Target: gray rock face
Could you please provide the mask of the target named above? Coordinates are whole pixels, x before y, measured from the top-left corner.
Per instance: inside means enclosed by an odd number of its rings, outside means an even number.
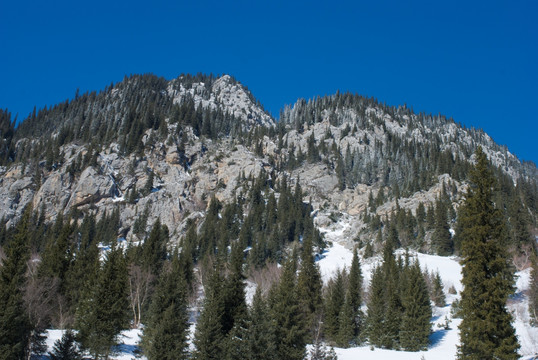
[[[46,218],[51,221],[57,214],[65,209],[71,196],[72,183],[69,175],[59,172],[54,172],[46,179],[41,187],[36,193],[33,199],[33,209],[40,209],[44,208],[48,210]]]
[[[117,194],[116,184],[115,183],[110,175],[101,175],[92,167],[88,167],[83,171],[77,184],[72,193],[67,205],[68,208],[77,207],[91,203],[96,203],[105,198],[110,198]]]
[[[187,218],[202,217],[212,195],[226,203],[247,189],[245,178],[256,177],[264,170],[268,173],[276,172],[278,178],[288,177],[293,187],[298,178],[306,195],[304,200],[312,203],[317,225],[327,228],[338,224],[339,217],[352,225],[344,233],[352,240],[366,225],[361,218],[368,205],[369,194],[377,195],[382,182],[375,180],[378,174],[368,168],[369,163],[386,165],[379,150],[387,141],[387,136],[401,136],[419,142],[427,142],[432,130],[425,126],[409,126],[411,118],[396,119],[378,109],[369,108],[366,113],[366,126],[355,128],[354,123],[360,117],[354,109],[328,110],[321,111],[317,121],[292,130],[288,129],[282,139],[274,140],[266,136],[256,139],[261,145],[256,155],[253,150],[257,144],[247,147],[247,131],[241,140],[228,138],[215,141],[197,137],[189,126],[181,130],[186,140],[180,152],[176,136],[178,123],[167,123],[169,137],[163,142],[152,143],[148,139],[157,137],[148,129],[141,139],[147,148],[143,154],[123,156],[117,143],[99,151],[96,164],[71,175],[68,169],[76,157],[85,156],[89,149],[85,145],[65,144],[60,151],[64,158],[53,171],[47,171],[42,166],[30,169],[19,165],[8,168],[0,168],[0,216],[10,220],[8,225],[18,220],[25,206],[31,203],[36,210],[44,209],[46,218],[51,221],[60,213],[68,213],[74,208],[101,216],[119,208],[123,234],[129,239],[138,240],[131,230],[135,219],[147,210],[148,216],[148,229],[158,217],[169,228],[172,239],[177,241],[183,233]],[[179,81],[171,81],[165,93],[177,104],[190,98],[199,107],[231,113],[249,126],[274,127],[274,120],[254,102],[247,90],[227,76],[222,76],[209,87],[202,83],[193,83],[187,88]],[[334,161],[335,152],[343,155],[348,151],[355,153],[366,164],[364,170],[358,171],[355,188],[340,191]],[[464,194],[465,184],[457,183],[447,175],[441,175],[432,187],[400,199],[398,205],[415,213],[419,203],[432,204],[437,199],[443,182],[455,185],[459,194]],[[325,158],[333,161],[310,163],[306,160],[289,173],[281,166],[290,155],[308,154],[311,139],[326,150]],[[466,143],[473,141],[464,130],[450,124],[438,131],[446,135],[446,141],[440,147],[458,152],[458,147],[454,139]],[[507,163],[507,174],[515,174],[514,169],[508,166],[513,161],[512,154],[485,149],[495,163]],[[377,207],[374,213],[382,217],[389,216],[397,204],[392,199]],[[284,113],[290,123],[300,116],[299,109],[287,109]],[[335,116],[344,121],[338,126],[331,119]],[[152,188],[147,184],[151,172],[154,179]],[[119,93],[113,93],[110,101],[121,98]],[[36,180],[36,172],[41,174],[40,180]],[[459,197],[452,200],[457,207]]]
[[[12,219],[18,219],[22,213],[25,206],[32,200],[34,193],[32,177],[24,170],[22,166],[17,166],[10,169],[3,169],[0,179],[0,218],[4,217],[9,220],[7,225],[9,226],[13,223]]]

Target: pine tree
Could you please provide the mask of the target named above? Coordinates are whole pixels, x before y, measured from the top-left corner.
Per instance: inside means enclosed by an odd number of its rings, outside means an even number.
[[[218,266],[212,270],[212,272],[205,290],[205,296],[203,308],[199,318],[197,324],[194,342],[196,349],[194,353],[194,358],[198,360],[220,359],[223,354],[225,334],[223,332],[222,320],[224,315],[223,286],[224,280],[220,274]]]
[[[329,282],[326,293],[324,320],[324,332],[328,340],[336,341],[338,336],[340,325],[340,316],[345,299],[345,294],[346,294],[344,281],[344,277],[348,277],[344,268],[344,273],[338,269],[336,274]]]
[[[445,306],[446,300],[443,288],[442,280],[438,271],[435,276],[434,276],[432,272],[432,283],[433,281],[432,288],[431,299],[434,303],[436,306],[441,307]]]
[[[157,219],[154,224],[148,238],[144,242],[142,246],[142,265],[145,270],[150,272],[156,276],[160,274],[162,266],[167,256],[167,252],[166,245],[168,241],[168,229],[166,225],[161,225],[160,219]]]
[[[298,276],[297,290],[299,299],[302,305],[301,307],[305,313],[305,317],[307,320],[312,330],[317,313],[321,310],[322,304],[321,292],[322,284],[320,272],[318,267],[314,261],[314,257],[312,254],[312,240],[311,236],[307,236],[303,242],[303,250],[301,256],[301,267]]]
[[[300,360],[304,359],[307,336],[307,327],[303,312],[300,309],[300,302],[297,295],[296,282],[296,260],[293,255],[285,265],[279,283],[271,290],[270,302],[271,316],[274,322],[277,348],[276,351],[277,358],[281,359]]]
[[[439,255],[443,256],[447,256],[453,254],[453,244],[447,220],[447,211],[446,206],[442,200],[438,200],[436,205],[435,212],[435,221],[434,232],[432,236],[432,245]]]
[[[29,231],[29,225],[31,213],[31,208],[27,208],[18,224],[13,237],[8,243],[5,248],[6,256],[0,269],[0,360],[23,359],[29,342],[31,329],[28,317],[24,307],[23,296],[23,288],[26,284],[25,273],[27,267],[26,263],[29,257],[28,241]]]
[[[79,229],[81,235],[77,250],[74,255],[66,277],[66,295],[69,305],[74,313],[76,308],[81,300],[83,294],[87,294],[92,289],[97,277],[99,266],[99,250],[97,244],[95,224],[95,217],[91,215],[87,215],[84,219]]]
[[[432,315],[432,311],[426,283],[417,260],[416,262],[405,269],[403,276],[406,278],[405,287],[402,292],[402,305],[404,310],[402,316],[402,321],[400,333],[400,344],[402,348],[408,351],[419,351],[427,348],[431,327],[430,319]]]
[[[383,252],[383,261],[382,265],[374,270],[372,277],[370,288],[370,296],[368,304],[367,320],[366,318],[368,338],[373,345],[390,349],[399,347],[399,336],[401,324],[402,308],[400,296],[399,275],[399,269],[394,257],[392,241],[387,240]]]
[[[162,272],[150,307],[148,320],[144,330],[142,345],[144,353],[149,360],[158,359],[168,360],[173,359],[185,359],[189,356],[187,351],[188,345],[187,338],[189,325],[188,321],[187,302],[188,288],[179,257],[176,251],[174,255],[169,269]],[[191,256],[187,254],[181,254],[181,256]]]
[[[384,292],[383,271],[380,265],[373,270],[369,290],[369,299],[367,307],[366,329],[369,341],[373,345],[380,346],[384,332],[385,316],[385,299]]]
[[[464,288],[461,295],[461,309],[462,321],[459,327],[461,344],[458,348],[458,359],[517,359],[518,341],[511,323],[512,318],[506,307],[507,298],[513,291],[513,275],[509,268],[507,255],[503,247],[503,219],[500,210],[496,209],[492,200],[495,181],[486,156],[480,147],[476,152],[476,164],[470,174],[470,185],[462,211],[460,220],[463,228],[461,250],[463,280]]]
[[[355,326],[354,311],[351,298],[351,293],[348,291],[341,309],[338,319],[338,332],[336,336],[336,342],[338,346],[345,348],[349,347],[353,341],[355,334]]]
[[[402,308],[400,295],[399,291],[400,285],[399,269],[394,256],[393,249],[388,239],[387,244],[384,250],[384,255],[383,265],[386,306],[385,315],[385,325],[384,334],[381,340],[381,346],[389,349],[398,348],[401,323]]]
[[[53,351],[49,353],[51,360],[81,360],[82,356],[80,355],[75,337],[75,334],[71,330],[67,330],[62,336],[62,338],[57,340],[54,344]]]
[[[354,337],[358,337],[362,326],[363,315],[361,310],[362,300],[361,296],[362,292],[362,276],[357,249],[354,250],[351,267],[350,268],[348,284],[348,290],[347,290],[349,298],[350,306],[352,310],[353,328]]]
[[[229,272],[228,276],[224,282],[222,295],[224,308],[224,312],[222,318],[222,330],[225,337],[223,345],[223,352],[222,356],[227,359],[247,359],[247,345],[246,341],[249,324],[249,319],[245,296],[245,278],[243,274],[243,245],[239,242],[235,242],[232,246],[230,255]]]
[[[528,295],[529,299],[529,313],[531,318],[531,322],[536,325],[538,322],[538,260],[536,256],[535,256],[532,263],[532,270],[531,274],[530,287]]]
[[[146,196],[150,194],[153,189],[154,185],[154,174],[153,170],[150,170],[145,184],[142,190],[143,195]]]
[[[271,320],[269,311],[266,300],[262,296],[261,288],[257,287],[249,313],[250,313],[250,322],[249,331],[247,336],[248,350],[248,358],[254,360],[275,360],[278,358],[276,352],[276,346],[275,329]]]
[[[78,331],[78,337],[82,346],[93,354],[95,358],[102,357],[108,359],[111,351],[111,347],[117,343],[120,332],[128,326],[129,317],[128,298],[128,276],[126,263],[122,251],[113,245],[104,262],[93,287],[81,302],[77,315],[76,324]]]

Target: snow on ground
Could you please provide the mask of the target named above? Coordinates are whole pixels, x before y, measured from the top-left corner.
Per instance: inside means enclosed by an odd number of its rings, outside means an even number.
[[[132,329],[121,332],[120,339],[121,344],[115,348],[115,354],[109,358],[112,360],[145,360],[145,357],[137,358],[136,353],[142,332],[142,329]],[[62,338],[64,330],[47,330],[47,337],[46,344],[49,352],[53,351],[54,343],[58,340]]]
[[[337,243],[333,243],[333,246],[328,249],[322,254],[322,258],[318,262],[323,282],[327,283],[330,278],[335,274],[337,270],[342,270],[345,266],[348,270],[351,265],[353,255],[350,251],[343,246]]]
[[[373,359],[377,360],[392,359],[400,360],[439,359],[455,359],[459,337],[458,326],[462,319],[453,319],[451,313],[451,306],[453,301],[458,298],[463,288],[461,281],[461,266],[457,257],[444,257],[414,252],[408,253],[412,259],[418,259],[422,269],[439,273],[442,279],[447,302],[446,307],[433,307],[432,328],[429,350],[420,352],[409,352],[379,349],[366,346],[347,349],[335,348],[339,360],[364,359]],[[516,294],[510,299],[508,307],[515,319],[514,326],[521,346],[520,353],[523,359],[529,360],[538,357],[538,328],[529,326],[528,299],[525,294],[529,287],[530,281],[530,268],[516,274]],[[352,251],[340,243],[345,243],[344,234],[346,223],[339,223],[337,227],[325,228],[320,229],[326,239],[332,242],[332,246],[326,249],[318,263],[323,281],[327,282],[337,269],[349,268],[352,260]],[[361,268],[364,280],[364,288],[368,287],[373,269],[381,263],[381,257],[377,256],[367,259],[360,259]],[[449,295],[448,290],[453,285],[458,295]],[[395,254],[404,256],[405,252],[399,249]],[[449,329],[445,330],[444,325],[448,319]]]
[[[530,315],[528,310],[529,306],[528,298],[526,294],[530,286],[530,268],[516,273],[517,278],[516,283],[516,292],[509,301],[509,305],[508,306],[515,319],[514,326],[521,346],[520,353],[524,355],[530,355],[534,354],[538,359],[538,327],[533,327],[529,326]]]
[[[257,287],[257,284],[253,282],[249,281],[246,281],[245,294],[245,299],[248,306],[252,305],[254,295],[255,295]]]
[[[319,228],[320,232],[324,235],[326,241],[333,244],[329,248],[324,251],[318,263],[320,267],[322,279],[325,284],[329,280],[337,270],[341,270],[345,267],[349,269],[352,261],[352,253],[342,245],[339,242],[343,240],[345,231],[350,225],[346,222],[341,221],[330,228]]]
[[[413,252],[409,252],[410,257],[418,260],[423,270],[439,272],[444,285],[444,290],[447,297],[447,305],[443,307],[433,307],[432,330],[428,351],[410,352],[379,349],[364,346],[348,349],[334,348],[340,360],[363,359],[385,360],[454,359],[456,355],[459,338],[458,326],[462,320],[452,318],[451,311],[452,302],[456,299],[463,288],[461,282],[461,265],[456,257],[444,257]],[[510,298],[508,307],[515,319],[514,325],[521,346],[520,353],[525,360],[537,359],[538,353],[538,327],[529,326],[528,300],[526,293],[530,284],[530,268],[516,273],[516,293]],[[332,245],[324,251],[317,262],[319,266],[323,280],[325,284],[337,270],[350,267],[352,259],[352,251],[341,244],[346,244],[345,232],[349,225],[344,220],[330,227],[319,229]],[[122,344],[115,349],[119,352],[110,359],[116,360],[130,360],[136,358],[137,345],[140,340],[141,328],[122,332]],[[373,269],[380,264],[381,258],[378,256],[360,260],[365,289],[369,284]],[[63,330],[49,330],[47,336],[47,345],[50,352],[55,341],[61,338]],[[257,285],[247,281],[246,292],[247,303],[251,304]],[[190,346],[193,351],[192,339],[196,325],[192,324],[190,330],[191,342]],[[457,295],[448,294],[448,290],[452,285],[458,291]],[[191,320],[195,319],[195,312],[191,310]],[[404,251],[398,250],[397,255],[405,255]],[[448,329],[444,328],[448,320]]]

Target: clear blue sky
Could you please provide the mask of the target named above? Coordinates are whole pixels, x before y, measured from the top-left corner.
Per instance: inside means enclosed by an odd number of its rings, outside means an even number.
[[[231,74],[248,87],[275,117],[283,105],[294,103],[298,97],[308,98],[341,90],[372,96],[391,105],[407,104],[417,111],[445,114],[466,125],[482,128],[498,142],[505,145],[520,158],[538,162],[536,139],[538,135],[538,5],[537,1],[320,1],[146,1],[5,1],[0,4],[0,106],[23,118],[36,106],[40,108],[73,97],[76,90],[100,90],[112,82],[121,81],[125,74],[150,72],[171,79],[182,73],[198,73]]]

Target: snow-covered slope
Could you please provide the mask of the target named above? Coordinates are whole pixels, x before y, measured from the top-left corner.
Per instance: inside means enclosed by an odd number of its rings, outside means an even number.
[[[443,281],[447,303],[445,307],[433,307],[432,329],[433,333],[430,337],[430,345],[427,351],[417,352],[410,352],[378,349],[367,346],[345,349],[335,349],[339,359],[343,360],[360,359],[382,360],[387,359],[407,360],[428,359],[455,359],[459,340],[459,333],[458,326],[462,320],[452,318],[451,310],[453,301],[459,298],[460,293],[463,288],[461,282],[461,266],[456,257],[447,257],[411,252],[410,255],[418,260],[422,268],[439,273]],[[521,347],[520,352],[522,359],[535,359],[538,354],[538,328],[529,325],[528,300],[525,294],[530,285],[530,268],[517,273],[516,293],[509,301],[509,308],[515,319],[514,324]],[[326,251],[318,262],[324,282],[326,282],[337,269],[350,268],[352,259],[352,251],[341,244],[346,242],[343,233],[347,224],[340,223],[337,227],[321,229],[325,236],[333,242],[332,246]],[[366,289],[370,281],[373,268],[381,263],[381,258],[377,256],[369,259],[361,259],[361,268],[364,279],[363,283]],[[448,294],[448,290],[452,285],[459,293],[455,295]],[[449,329],[445,331],[444,326],[447,318],[449,322]],[[403,254],[401,250],[396,254]]]
[[[427,351],[411,352],[379,349],[368,346],[363,346],[347,349],[335,348],[339,360],[366,359],[381,360],[455,359],[459,340],[459,332],[458,327],[461,321],[452,317],[451,311],[453,301],[459,298],[460,293],[463,288],[461,282],[461,266],[456,257],[444,257],[419,253],[411,251],[410,255],[418,260],[424,270],[439,272],[443,282],[447,303],[446,307],[433,307],[432,328],[432,333],[430,337],[430,344]],[[521,347],[520,352],[521,358],[526,360],[535,359],[538,354],[538,328],[529,325],[528,300],[525,294],[530,285],[530,268],[517,273],[516,293],[509,301],[509,308],[515,319],[514,324]],[[342,244],[347,243],[344,233],[350,224],[342,222],[333,227],[320,229],[333,244],[323,253],[318,262],[324,283],[328,281],[338,269],[349,268],[352,260],[352,251]],[[112,359],[127,360],[134,359],[141,332],[140,328],[122,332],[123,344],[116,349],[118,353]],[[361,268],[364,279],[363,283],[366,290],[370,280],[373,268],[382,262],[378,256],[367,259],[361,259]],[[62,330],[49,330],[47,344],[51,350],[54,342],[62,336]],[[448,289],[453,286],[458,294],[454,295],[448,293]],[[250,299],[255,287],[249,284],[248,289]],[[444,328],[448,319],[449,329]],[[400,249],[397,254],[404,254]]]

